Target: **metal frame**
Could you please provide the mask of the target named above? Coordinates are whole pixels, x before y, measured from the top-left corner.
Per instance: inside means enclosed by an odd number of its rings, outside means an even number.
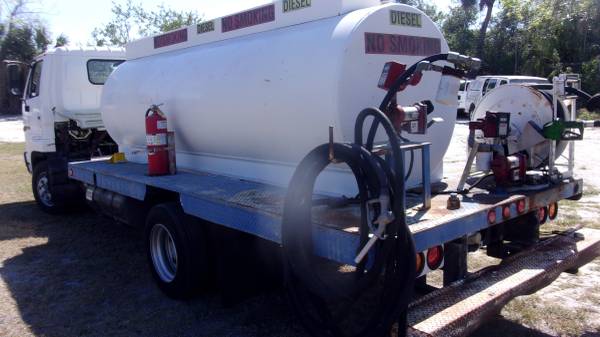
[[[259,183],[206,173],[184,171],[172,176],[156,177],[146,176],[146,165],[129,163],[113,164],[102,161],[85,162],[69,164],[69,176],[75,180],[143,201],[150,187],[178,193],[185,213],[226,227],[254,235],[276,243],[281,243],[281,218],[282,204],[285,194],[285,189]],[[444,212],[427,221],[410,221],[417,251],[424,251],[432,247],[444,244],[518,216],[516,202],[522,199],[526,200],[526,212],[536,210],[553,202],[572,197],[582,193],[582,180],[573,180],[539,191],[521,195],[494,196],[493,200],[485,204],[477,201],[470,202],[464,201],[461,210],[448,211],[443,208]],[[318,255],[344,264],[353,264],[359,241],[358,234],[327,226],[316,225],[314,230],[315,250]],[[496,214],[502,214],[502,208],[507,205],[511,208],[511,218],[504,219],[492,224],[488,223],[487,217],[488,211],[495,210]],[[445,196],[436,196],[436,205],[445,204]],[[437,206],[430,211],[439,213],[441,208]],[[421,214],[428,211],[420,209]]]
[[[561,74],[553,79],[552,101],[553,105],[553,121],[558,117],[558,108],[561,101],[567,100],[571,102],[570,111],[565,112],[570,115],[568,120],[575,121],[577,118],[577,96],[568,96],[565,90],[565,86],[569,86],[577,89],[581,89],[581,80],[579,75],[575,74]],[[550,143],[549,172],[551,177],[556,181],[562,178],[570,178],[574,176],[575,156],[575,145],[574,141],[569,141],[568,147],[567,164],[567,170],[563,172],[558,171],[558,167],[563,165],[556,164],[556,141],[548,140]]]

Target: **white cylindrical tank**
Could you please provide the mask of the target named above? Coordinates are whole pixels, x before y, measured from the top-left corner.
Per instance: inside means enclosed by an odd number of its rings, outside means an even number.
[[[414,8],[398,4],[379,5],[379,0],[315,0],[298,2],[309,6],[286,11],[285,1],[226,18],[215,20],[177,32],[135,42],[127,47],[128,60],[113,73],[104,88],[102,102],[103,119],[109,133],[130,161],[146,163],[144,113],[151,104],[164,104],[161,108],[167,115],[170,130],[176,133],[177,161],[179,168],[210,172],[286,186],[298,162],[315,147],[328,141],[328,128],[333,125],[336,142],[353,141],[355,118],[363,108],[378,106],[387,92],[377,87],[385,62],[396,61],[410,66],[424,57],[448,51],[447,43],[438,28],[425,14]],[[410,140],[432,141],[431,158],[432,181],[441,180],[443,172],[442,162],[453,132],[456,115],[456,103],[445,105],[434,102],[435,110],[429,117],[442,117],[445,122],[435,124],[426,136],[409,136]],[[440,78],[440,74],[427,72],[418,87],[410,87],[398,96],[398,103],[405,105],[428,99],[434,101]],[[355,186],[348,171],[334,168],[326,172],[319,189],[332,194],[353,193]],[[421,183],[420,156],[417,152],[409,185],[416,186]]]
[[[551,94],[523,85],[511,84],[498,87],[487,93],[477,106],[473,116],[474,120],[484,118],[487,111],[498,112],[506,112],[511,113],[510,120],[510,131],[507,143],[509,155],[524,152],[528,154],[530,168],[537,168],[548,161],[550,150],[550,143],[529,123],[532,122],[540,128],[552,121],[554,111]],[[568,110],[561,101],[557,117],[567,121],[568,114],[563,113]],[[567,146],[566,142],[559,142],[557,146],[556,159],[560,156]],[[476,135],[482,136],[481,132],[477,130]]]

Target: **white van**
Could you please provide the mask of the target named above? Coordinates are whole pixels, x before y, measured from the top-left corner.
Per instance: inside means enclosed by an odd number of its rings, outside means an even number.
[[[468,92],[471,81],[461,80],[458,95],[458,112],[460,115],[464,115],[467,111],[466,106],[466,100],[467,92]]]
[[[471,82],[468,88],[464,105],[465,109],[469,114],[471,116],[477,105],[486,93],[499,86],[509,84],[547,84],[551,83],[547,79],[539,77],[521,76],[505,76],[494,75],[490,76],[479,76]],[[461,107],[459,102],[459,109]]]

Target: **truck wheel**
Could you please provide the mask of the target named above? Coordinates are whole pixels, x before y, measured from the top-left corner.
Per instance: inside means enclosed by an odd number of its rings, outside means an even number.
[[[202,225],[185,215],[179,205],[175,203],[165,203],[153,207],[148,214],[146,222],[145,235],[147,255],[153,277],[162,291],[169,297],[181,300],[193,298],[201,292],[210,281],[210,271],[207,244]]]
[[[67,209],[66,205],[63,200],[59,200],[55,194],[53,194],[53,188],[50,182],[47,162],[44,161],[37,164],[34,168],[32,176],[32,189],[35,200],[38,205],[44,212],[55,215],[64,213]]]

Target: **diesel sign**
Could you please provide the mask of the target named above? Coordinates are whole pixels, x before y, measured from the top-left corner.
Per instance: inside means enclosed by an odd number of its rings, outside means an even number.
[[[391,24],[394,25],[414,27],[422,27],[422,16],[419,14],[392,10],[390,12]]]
[[[297,10],[306,8],[311,7],[311,0],[284,0],[283,3],[283,11],[284,13]]]

